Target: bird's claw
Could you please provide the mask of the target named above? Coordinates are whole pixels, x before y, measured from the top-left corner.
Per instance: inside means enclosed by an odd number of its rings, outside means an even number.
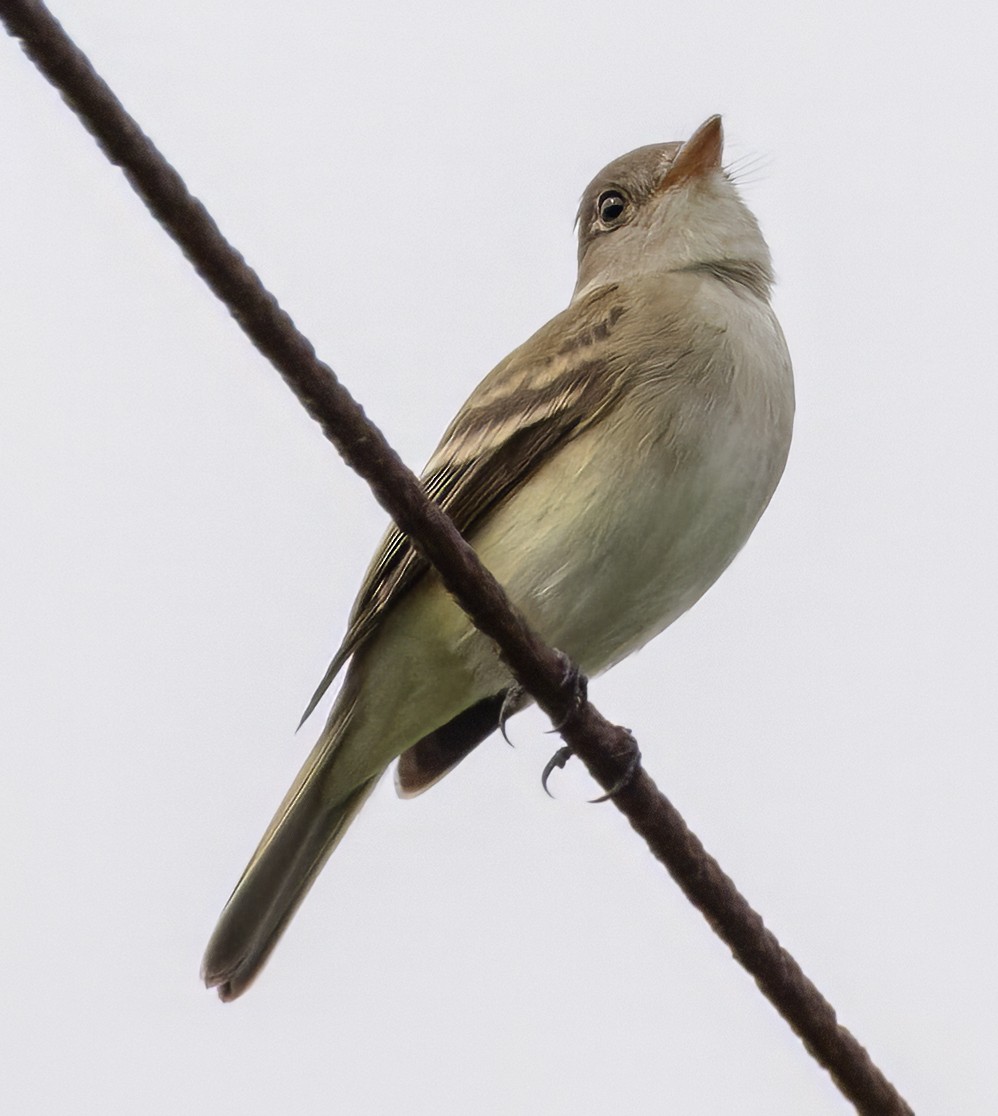
[[[598,804],[611,800],[624,790],[633,780],[641,765],[641,754],[637,743],[628,731],[627,735],[630,753],[626,770],[608,791],[595,799],[589,800],[591,804]],[[544,768],[541,781],[544,791],[553,798],[547,784],[550,776],[555,768],[563,769],[569,760],[575,753],[571,745],[564,745],[553,755]]]
[[[524,688],[517,683],[513,683],[505,692],[499,714],[498,727],[501,734],[506,743],[512,747],[514,745],[506,733],[506,724],[510,716],[519,711],[519,704],[525,693]]]
[[[554,798],[547,785],[549,778],[555,768],[563,769],[568,761],[575,752],[568,744],[559,749],[551,758],[546,765],[543,771],[541,780],[543,789],[548,796]]]

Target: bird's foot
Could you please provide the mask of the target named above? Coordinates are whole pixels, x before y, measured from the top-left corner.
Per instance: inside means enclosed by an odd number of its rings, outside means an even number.
[[[563,665],[563,684],[572,686],[572,703],[560,721],[554,724],[550,732],[560,732],[578,707],[587,700],[588,680],[578,667],[563,653],[555,649]],[[563,745],[549,760],[542,773],[542,787],[549,797],[553,797],[547,785],[550,776],[555,768],[563,769],[575,751],[570,745]]]
[[[604,794],[590,801],[591,804],[598,804],[611,800],[624,790],[633,780],[641,765],[641,754],[637,742],[628,730],[624,730],[627,734],[628,747],[629,751],[628,764],[626,769],[614,785]]]
[[[628,732],[630,752],[627,768],[614,785],[604,794],[594,799],[590,800],[590,804],[598,804],[611,800],[624,790],[633,780],[641,765],[641,753],[636,741]],[[574,754],[574,749],[566,744],[556,752],[547,763],[542,774],[542,786],[548,796],[553,798],[547,784],[550,776],[555,768],[563,769]]]

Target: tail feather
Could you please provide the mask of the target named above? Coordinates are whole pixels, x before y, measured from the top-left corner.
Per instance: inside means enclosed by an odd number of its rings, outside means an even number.
[[[245,992],[265,964],[277,942],[320,871],[381,776],[380,771],[335,803],[326,802],[321,779],[307,780],[284,813],[266,835],[228,901],[206,949],[201,972],[207,987],[217,987],[222,1001],[233,1000]]]

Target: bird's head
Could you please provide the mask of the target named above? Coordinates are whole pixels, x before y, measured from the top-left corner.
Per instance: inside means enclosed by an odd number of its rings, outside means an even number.
[[[596,176],[583,195],[578,215],[579,269],[575,297],[608,283],[624,282],[642,275],[681,270],[724,270],[728,265],[749,277],[756,291],[766,298],[772,279],[770,255],[758,225],[722,165],[723,139],[721,116],[712,116],[686,141],[643,146],[613,161]]]

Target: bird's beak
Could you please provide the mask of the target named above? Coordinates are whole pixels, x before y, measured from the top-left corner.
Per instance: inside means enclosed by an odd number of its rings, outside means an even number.
[[[720,168],[723,149],[723,133],[721,115],[714,115],[706,120],[682,146],[662,180],[659,189],[663,191],[681,183],[703,177],[711,171]]]

